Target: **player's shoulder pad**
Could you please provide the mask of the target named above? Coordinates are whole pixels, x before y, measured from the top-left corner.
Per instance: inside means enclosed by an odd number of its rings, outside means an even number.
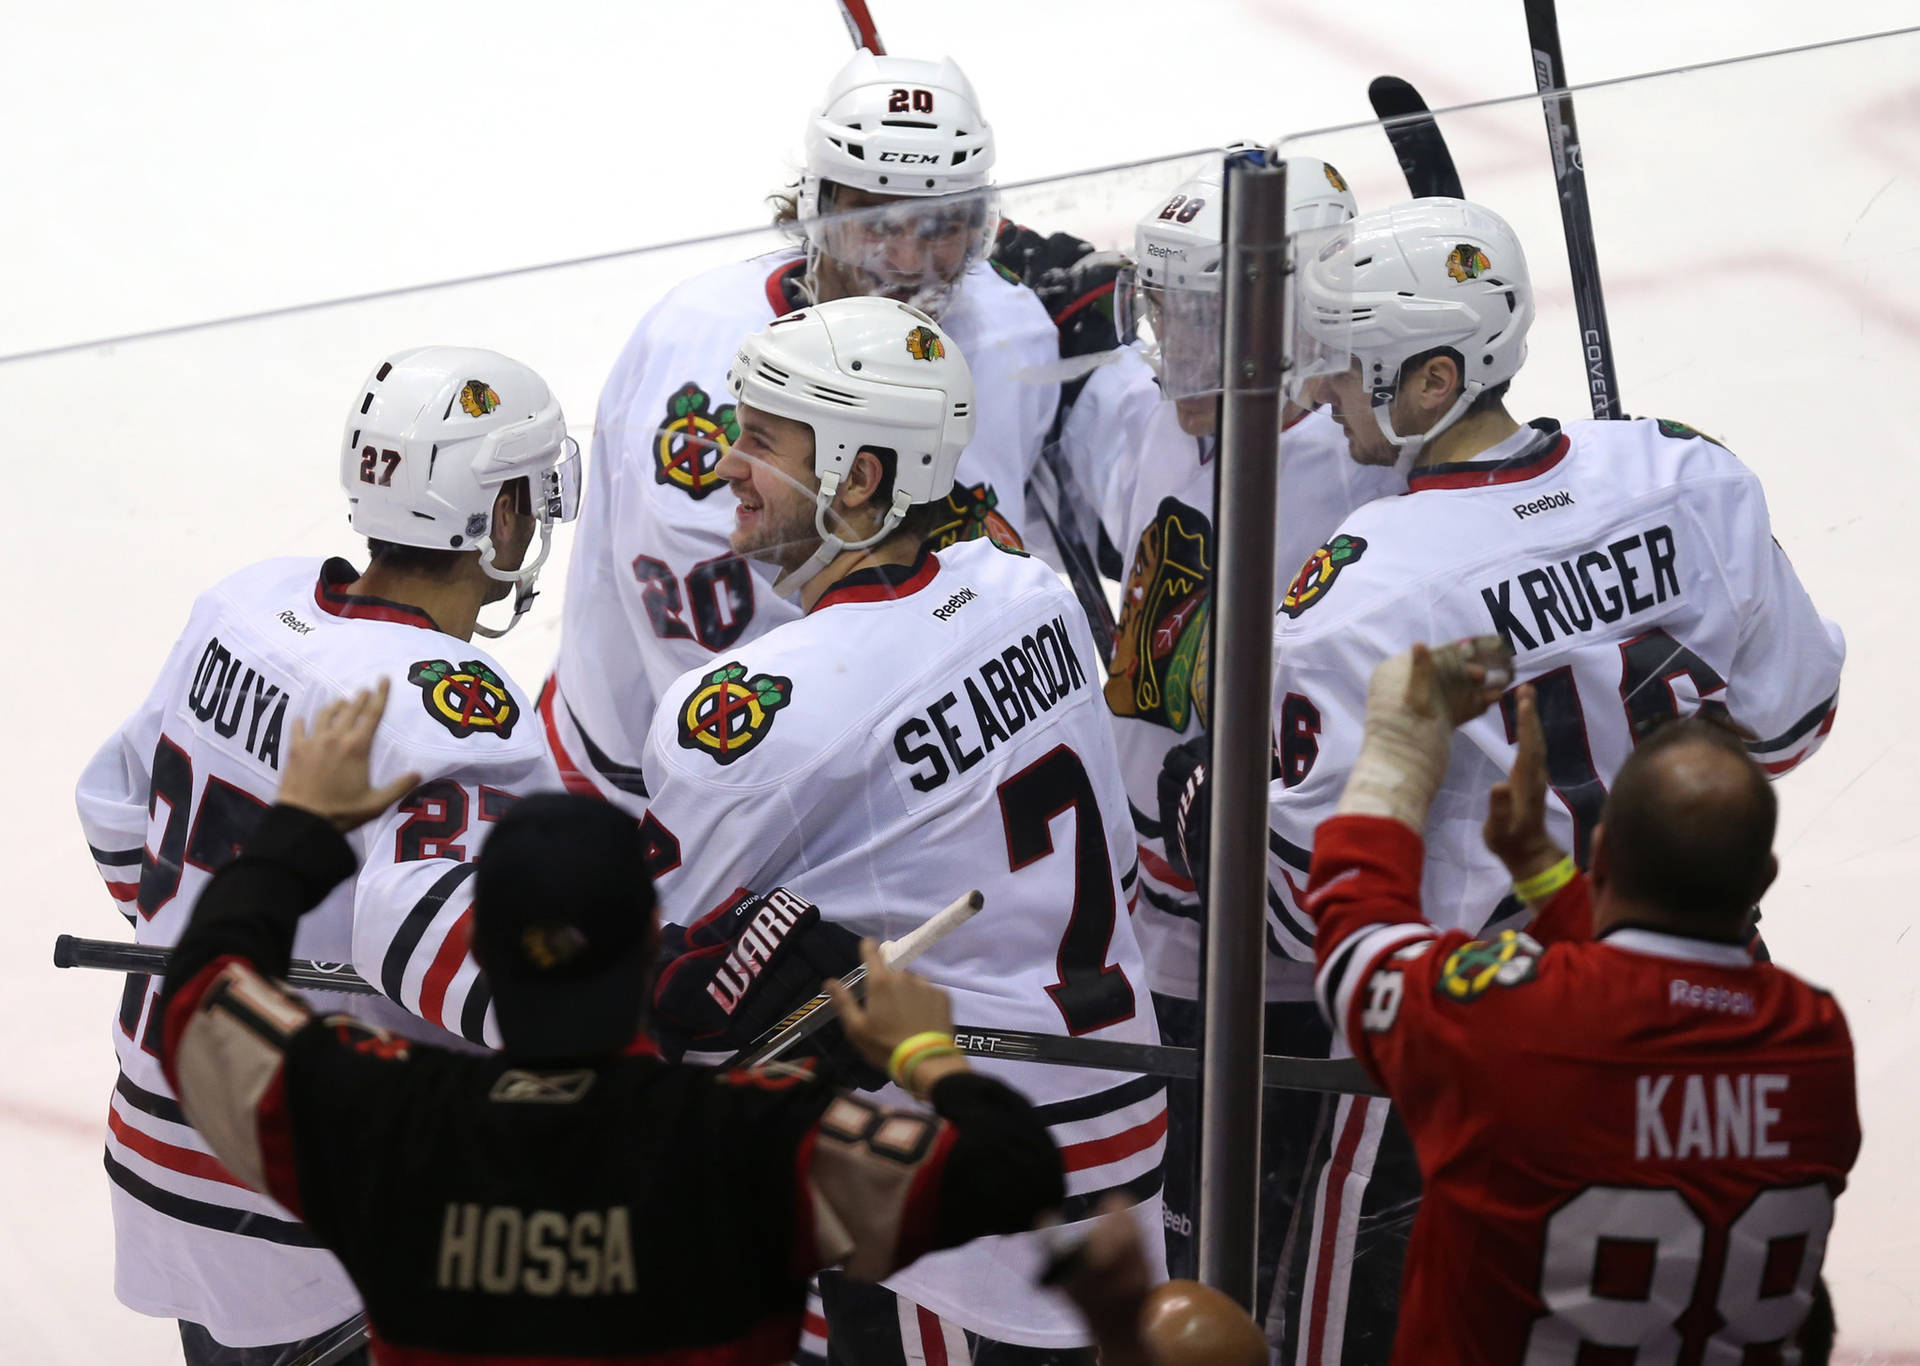
[[[390,678],[389,702],[382,728],[392,727],[402,743],[426,745],[480,761],[538,755],[543,747],[537,716],[532,715],[529,695],[484,648],[442,633],[399,627],[385,634],[376,667]]]
[[[1547,951],[1526,933],[1507,929],[1493,938],[1469,940],[1453,949],[1440,964],[1434,980],[1434,993],[1442,1000],[1457,1003],[1475,1002],[1491,990],[1520,988],[1536,980]]]
[[[844,719],[830,714],[839,695],[821,675],[818,663],[830,650],[825,644],[811,651],[804,648],[815,633],[806,617],[746,643],[679,677],[665,691],[653,724],[653,741],[672,765],[701,780],[749,787],[779,777],[817,754],[820,725],[836,733]],[[796,634],[799,640],[777,638]]]
[[[1412,500],[1381,499],[1353,511],[1284,583],[1277,608],[1276,629],[1287,634],[1312,633],[1398,596],[1434,568],[1417,552],[1430,547],[1406,514]],[[1340,604],[1332,609],[1324,607],[1329,600]]]
[[[642,324],[643,330],[654,331],[661,326],[696,321],[705,329],[718,320],[726,320],[744,315],[763,321],[771,308],[765,288],[768,277],[796,257],[792,249],[783,249],[711,268],[678,283],[654,304]]]
[[[254,562],[225,576],[202,594],[197,601],[221,600],[243,606],[273,601],[277,608],[288,602],[303,602],[308,612],[315,611],[312,596],[324,563],[323,558],[310,556],[284,556]]]

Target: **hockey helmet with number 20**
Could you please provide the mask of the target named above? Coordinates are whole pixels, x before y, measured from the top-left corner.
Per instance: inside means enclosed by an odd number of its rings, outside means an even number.
[[[814,434],[815,528],[823,544],[802,567],[782,573],[773,588],[791,596],[843,550],[868,547],[891,533],[910,507],[949,495],[959,459],[974,430],[974,386],[966,359],[930,316],[895,300],[855,296],[816,305],[781,316],[743,341],[727,376],[732,397],[763,412],[808,424]],[[861,447],[891,448],[896,454],[892,501],[878,530],[864,539],[846,540],[827,524],[832,501]]]
[[[878,55],[862,49],[837,73],[822,103],[809,118],[797,212],[809,248],[808,282],[815,280],[820,254],[829,255],[868,279],[871,293],[892,293],[937,316],[949,301],[960,275],[990,249],[999,218],[990,188],[995,151],[993,131],[981,115],[971,83],[951,57],[933,61]],[[840,185],[885,198],[918,201],[835,214],[829,185]],[[944,268],[928,253],[899,251],[900,240],[911,237],[922,241],[955,240],[958,250]]]
[[[1525,360],[1527,332],[1536,312],[1525,255],[1511,227],[1493,211],[1463,200],[1432,197],[1364,215],[1299,271],[1301,324],[1308,333],[1349,349],[1359,366],[1379,429],[1405,460],[1454,423],[1481,392],[1513,378]],[[1429,432],[1404,436],[1394,431],[1389,412],[1403,367],[1410,358],[1444,346],[1460,358],[1462,393]]]
[[[479,554],[481,567],[492,578],[515,585],[514,616],[504,629],[475,626],[483,636],[503,636],[530,606],[537,578],[550,550],[553,523],[573,521],[577,513],[580,475],[579,447],[567,434],[562,409],[544,381],[527,366],[490,350],[439,346],[410,349],[391,356],[367,376],[345,426],[340,477],[351,506],[350,523],[358,534],[399,545]],[[496,567],[492,537],[492,507],[503,485],[524,476],[541,536],[539,551],[515,571]]]

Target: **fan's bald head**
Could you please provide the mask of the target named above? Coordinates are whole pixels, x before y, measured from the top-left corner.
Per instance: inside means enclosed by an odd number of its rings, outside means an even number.
[[[1725,724],[1698,717],[1665,725],[1641,744],[1622,767],[1607,798],[1603,817],[1608,891],[1616,897],[1655,912],[1678,927],[1708,933],[1738,934],[1773,876],[1772,844],[1778,809],[1767,775],[1748,755],[1744,742]]]

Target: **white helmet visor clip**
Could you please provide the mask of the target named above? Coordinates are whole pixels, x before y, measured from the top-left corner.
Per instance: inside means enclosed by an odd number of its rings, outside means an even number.
[[[578,443],[571,437],[564,437],[561,451],[552,467],[528,476],[530,506],[540,534],[537,552],[530,546],[531,562],[524,557],[520,568],[509,570],[498,567],[490,527],[473,545],[479,552],[481,569],[492,579],[513,584],[513,611],[505,626],[494,628],[475,622],[476,633],[494,640],[505,635],[517,625],[538,596],[535,585],[551,551],[553,525],[574,521],[578,514],[581,479],[581,461]]]

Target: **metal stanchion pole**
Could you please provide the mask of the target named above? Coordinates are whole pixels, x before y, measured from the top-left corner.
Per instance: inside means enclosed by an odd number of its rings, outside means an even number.
[[[1276,593],[1274,557],[1286,254],[1286,178],[1284,166],[1230,157],[1226,176],[1222,409],[1216,492],[1216,551],[1209,704],[1212,729],[1209,927],[1206,940],[1199,1269],[1201,1279],[1252,1310],[1257,1248],[1264,998],[1267,801],[1271,721],[1272,623]]]

